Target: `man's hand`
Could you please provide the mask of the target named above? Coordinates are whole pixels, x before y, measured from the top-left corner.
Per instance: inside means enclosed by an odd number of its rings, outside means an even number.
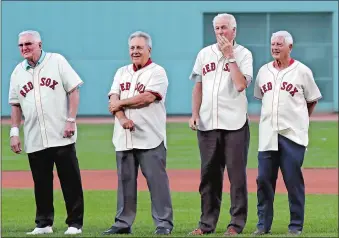
[[[71,122],[67,121],[65,126],[64,133],[63,137],[65,138],[69,138],[73,136],[75,132],[75,122]]]
[[[109,106],[108,106],[110,113],[114,114],[115,113],[118,111],[120,111],[122,108],[121,101],[119,100],[110,101],[112,100],[109,101]]]
[[[18,136],[13,136],[10,138],[10,142],[11,150],[15,153],[20,154],[22,150],[21,147],[20,137]]]
[[[220,50],[225,58],[234,58],[233,47],[233,45],[228,40],[225,36],[217,35],[217,42],[219,46]]]
[[[189,121],[189,127],[193,130],[197,130],[199,125],[199,120],[200,120],[198,115],[192,115],[192,116]]]
[[[121,118],[120,117],[119,122],[124,129],[130,129],[128,130],[133,131],[135,130],[134,123],[133,121],[127,118]]]

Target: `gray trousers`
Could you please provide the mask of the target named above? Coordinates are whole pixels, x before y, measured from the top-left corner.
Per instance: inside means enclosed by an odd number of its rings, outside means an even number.
[[[117,212],[113,226],[121,228],[131,227],[136,217],[137,201],[137,181],[139,164],[143,175],[146,179],[150,193],[152,206],[152,217],[156,227],[163,227],[172,230],[173,226],[173,214],[172,203],[170,194],[168,177],[166,171],[166,149],[162,142],[159,146],[153,149],[135,149],[127,151],[120,151],[116,152],[117,167],[118,173],[118,189]]]
[[[248,121],[240,130],[222,130],[198,131],[198,138],[201,160],[201,179],[199,189],[201,197],[201,214],[199,226],[204,232],[214,232],[219,218],[222,196],[223,181],[225,166],[227,167],[227,171],[230,184],[230,191],[231,205],[230,210],[231,220],[227,227],[233,226],[240,234],[244,228],[247,219],[248,205],[247,182],[246,173],[247,159],[250,136]]]

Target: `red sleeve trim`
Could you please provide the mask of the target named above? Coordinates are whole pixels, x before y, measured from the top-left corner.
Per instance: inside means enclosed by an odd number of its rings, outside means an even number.
[[[156,100],[161,101],[162,99],[162,95],[160,93],[152,91],[146,91],[152,94],[156,97]]]

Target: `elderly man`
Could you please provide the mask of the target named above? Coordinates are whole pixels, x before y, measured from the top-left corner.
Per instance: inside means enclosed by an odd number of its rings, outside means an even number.
[[[230,210],[231,220],[224,235],[232,235],[241,233],[246,223],[248,207],[246,174],[247,158],[250,136],[247,114],[247,101],[245,90],[251,81],[253,72],[253,61],[251,52],[235,42],[236,31],[237,27],[235,17],[229,14],[219,14],[214,18],[213,23],[217,43],[203,48],[198,54],[190,79],[195,81],[192,98],[192,116],[189,122],[190,128],[197,131],[201,160],[201,178],[199,190],[201,197],[201,215],[198,228],[189,234],[194,235],[202,235],[214,232],[219,218],[222,194],[224,169],[226,164],[230,187],[231,206]]]
[[[17,65],[11,76],[9,94],[9,102],[12,108],[11,115],[12,126],[10,132],[10,144],[13,152],[18,153],[22,151],[19,133],[22,115],[25,117],[24,130],[25,150],[28,155],[29,162],[34,182],[34,187],[36,206],[36,227],[33,231],[28,233],[34,235],[38,234],[53,233],[52,227],[54,219],[53,194],[53,167],[55,163],[66,205],[67,213],[66,223],[68,228],[65,234],[78,234],[82,232],[84,209],[83,193],[80,173],[75,146],[77,135],[75,120],[79,101],[79,92],[78,88],[83,82],[64,57],[56,53],[48,53],[43,51],[41,38],[39,33],[35,31],[25,31],[19,34],[19,50],[25,60]]]
[[[113,136],[113,143],[115,147],[118,173],[118,189],[117,212],[113,226],[102,234],[126,234],[131,233],[131,227],[136,215],[137,195],[137,182],[139,164],[142,172],[146,179],[151,196],[152,208],[152,215],[156,228],[155,234],[162,235],[166,235],[170,234],[173,228],[173,217],[172,204],[170,194],[168,177],[166,171],[166,116],[165,101],[168,85],[168,81],[165,69],[151,61],[150,57],[152,46],[151,38],[147,33],[141,32],[134,32],[128,39],[130,56],[132,64],[119,68],[115,75],[111,89],[108,95],[110,99],[109,110],[117,119],[115,124]]]
[[[254,234],[258,235],[270,233],[273,217],[273,204],[279,167],[280,167],[288,193],[290,213],[289,234],[301,234],[303,227],[304,219],[305,189],[302,171],[301,168],[303,163],[305,151],[308,141],[309,117],[312,113],[318,100],[321,98],[321,94],[314,80],[312,72],[307,66],[300,62],[291,58],[290,54],[292,50],[293,40],[292,36],[286,31],[279,31],[272,34],[271,41],[271,53],[274,60],[262,66],[259,71],[255,83],[254,96],[262,101],[261,117],[259,127],[258,177],[257,178],[257,198],[258,220],[257,229]]]

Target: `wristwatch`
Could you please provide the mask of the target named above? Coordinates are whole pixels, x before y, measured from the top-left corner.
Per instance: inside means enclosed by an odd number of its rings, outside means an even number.
[[[228,59],[229,64],[230,63],[233,63],[237,61],[233,58],[232,58]]]
[[[65,121],[70,122],[74,123],[75,122],[75,118],[67,118],[68,119]]]

